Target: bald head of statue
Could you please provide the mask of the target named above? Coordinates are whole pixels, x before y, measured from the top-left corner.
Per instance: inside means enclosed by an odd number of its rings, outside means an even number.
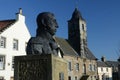
[[[42,12],[44,13],[40,13],[37,17],[37,23],[38,27],[36,32],[37,32],[36,36],[40,36],[41,32],[44,32],[45,31],[52,35],[54,35],[55,34],[58,27],[58,26],[57,22],[53,13],[47,12]]]

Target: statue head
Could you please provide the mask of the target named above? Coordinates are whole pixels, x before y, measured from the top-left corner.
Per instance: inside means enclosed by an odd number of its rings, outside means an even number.
[[[42,12],[44,13],[40,13],[37,17],[37,24],[38,26],[37,31],[37,35],[38,37],[41,32],[42,31],[46,31],[52,35],[54,35],[55,34],[58,27],[58,26],[57,22],[53,13],[47,12]]]

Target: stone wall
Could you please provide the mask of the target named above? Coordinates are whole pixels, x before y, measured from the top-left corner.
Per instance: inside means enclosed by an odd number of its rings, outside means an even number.
[[[71,70],[67,69],[68,73],[68,77],[71,77],[71,80],[75,80],[75,78],[80,79],[78,80],[82,80],[84,77],[88,79],[84,79],[87,80],[92,80],[90,79],[95,80],[95,77],[97,77],[97,65],[96,60],[91,60],[84,58],[72,56],[64,56],[64,58],[67,62],[71,62]],[[90,64],[92,64],[92,70],[94,65],[95,65],[95,70],[90,71],[89,68],[90,70]],[[79,65],[79,70],[76,70],[76,63],[80,64]],[[85,65],[84,67],[83,69],[83,65]]]
[[[59,80],[59,79],[61,75],[59,74],[63,73],[64,77],[64,80],[68,80],[67,79],[65,76],[67,75],[67,69],[66,71],[67,65],[67,63],[63,59],[58,57],[51,54],[48,54],[44,55],[38,55],[22,56],[16,56],[15,59],[15,71],[14,76],[15,80]]]
[[[67,68],[67,64],[66,60],[63,59],[58,57],[52,56],[52,80],[68,80],[68,73]],[[63,77],[65,79],[58,79],[61,77],[62,78]],[[62,74],[62,75],[61,76],[61,74]]]

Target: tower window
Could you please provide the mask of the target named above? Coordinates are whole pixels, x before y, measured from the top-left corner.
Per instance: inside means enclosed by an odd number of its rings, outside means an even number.
[[[82,29],[85,30],[84,28],[84,24],[82,24]]]

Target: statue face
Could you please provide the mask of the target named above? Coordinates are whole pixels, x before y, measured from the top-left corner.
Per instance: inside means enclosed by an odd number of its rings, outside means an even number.
[[[52,35],[54,35],[55,34],[58,27],[58,25],[53,13],[47,12],[42,12],[44,13],[40,13],[37,18],[38,29],[37,30],[37,36],[40,35],[39,32],[44,31],[46,31]]]
[[[58,27],[57,21],[56,20],[54,16],[55,15],[49,15],[49,18],[47,20],[47,24],[48,32],[52,35],[54,35],[55,34]]]

